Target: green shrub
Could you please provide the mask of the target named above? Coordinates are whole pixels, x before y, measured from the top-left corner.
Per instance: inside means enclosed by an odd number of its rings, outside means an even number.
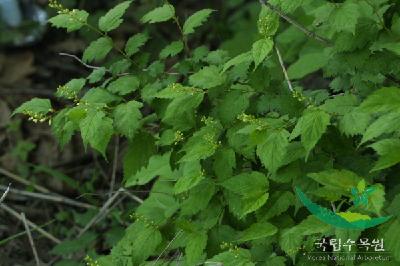
[[[400,262],[398,207],[400,203],[398,175],[400,156],[400,41],[400,4],[395,1],[346,0],[339,3],[324,0],[310,1],[273,0],[258,6],[259,20],[244,32],[259,31],[251,47],[236,41],[240,53],[230,54],[222,49],[209,51],[207,46],[193,47],[192,38],[209,17],[218,15],[218,10],[202,9],[183,21],[168,2],[146,13],[140,20],[145,30],[133,34],[122,48],[108,35],[122,24],[124,14],[131,5],[131,0],[120,3],[99,19],[97,27],[88,23],[89,14],[82,10],[68,10],[54,1],[50,4],[59,11],[50,21],[52,25],[72,32],[85,27],[99,34],[98,38],[89,44],[82,56],[82,63],[104,62],[104,67],[96,67],[88,77],[72,80],[58,88],[56,96],[71,103],[55,111],[48,99],[33,99],[19,107],[15,112],[27,114],[34,121],[48,121],[61,145],[67,144],[75,133],[79,132],[85,146],[90,146],[107,158],[107,147],[113,135],[127,139],[128,146],[124,159],[124,187],[129,188],[151,184],[151,193],[132,215],[135,220],[126,230],[123,237],[107,256],[96,258],[99,265],[174,265],[172,259],[183,258],[183,265],[270,265],[311,265],[302,251],[314,249],[314,242],[324,236],[356,239],[360,237],[382,238],[394,261]],[[366,230],[339,229],[314,218],[296,197],[294,187],[299,187],[315,202],[328,208],[372,216],[394,215],[389,222]],[[146,50],[150,43],[159,41],[149,35],[156,23],[175,23],[181,36],[158,52]],[[352,188],[357,187],[362,193],[366,185],[375,188],[365,205],[353,206]],[[96,264],[90,258],[88,264]]]

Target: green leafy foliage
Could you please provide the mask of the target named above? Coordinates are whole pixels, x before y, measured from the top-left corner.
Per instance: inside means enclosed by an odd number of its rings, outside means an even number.
[[[64,102],[51,105],[50,100],[33,98],[15,110],[36,122],[48,121],[60,145],[66,145],[75,133],[80,133],[84,144],[107,157],[112,136],[120,138],[124,188],[133,191],[143,191],[143,203],[122,211],[126,216],[132,214],[133,221],[120,215],[112,221],[128,226],[120,240],[116,240],[109,254],[95,259],[105,265],[176,265],[171,261],[177,253],[187,265],[310,265],[299,249],[314,250],[314,242],[324,237],[345,236],[349,234],[310,214],[300,203],[293,188],[301,188],[319,206],[341,221],[360,219],[375,221],[395,215],[389,222],[351,236],[383,236],[396,264],[400,261],[400,250],[396,236],[399,232],[399,183],[396,175],[400,161],[400,103],[398,41],[400,37],[398,12],[400,7],[392,1],[307,1],[271,0],[265,5],[251,4],[234,1],[224,4],[214,25],[203,24],[215,10],[207,8],[191,12],[189,4],[182,13],[180,3],[176,8],[167,2],[154,8],[151,3],[133,3],[136,12],[131,20],[141,16],[139,27],[117,34],[131,1],[122,2],[100,17],[98,28],[87,23],[92,20],[87,12],[63,9],[49,21],[54,26],[73,31],[86,27],[98,34],[83,52],[83,63],[105,62],[85,78],[75,78],[58,88],[56,96]],[[67,241],[53,249],[56,254],[69,257],[79,249],[96,253],[90,236],[79,243]],[[351,206],[366,190],[372,192],[362,199],[365,204]],[[272,51],[275,45],[279,48],[283,62]],[[169,22],[162,25],[148,25],[160,22]],[[298,21],[295,25],[288,18]]]

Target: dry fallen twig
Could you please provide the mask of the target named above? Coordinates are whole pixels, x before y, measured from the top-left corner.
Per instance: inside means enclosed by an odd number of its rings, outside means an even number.
[[[35,261],[37,266],[41,265],[40,264],[40,261],[35,244],[32,237],[31,232],[28,225],[26,218],[24,213],[21,213],[20,215],[22,219],[26,232],[28,236],[29,242],[31,246]]]
[[[33,228],[45,237],[57,244],[61,243],[61,240],[55,237],[41,228],[39,226],[27,219],[26,220],[27,224],[31,227]],[[4,203],[0,203],[0,208],[2,209],[16,218],[21,221],[23,219],[20,214],[5,204]]]

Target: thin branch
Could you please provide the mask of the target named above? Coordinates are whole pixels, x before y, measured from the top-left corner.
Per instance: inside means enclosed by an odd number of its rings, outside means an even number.
[[[79,233],[78,236],[78,238],[82,236],[85,232],[99,220],[99,217],[101,217],[105,214],[109,212],[109,208],[112,204],[123,191],[123,189],[119,189],[112,197],[107,200],[99,211],[86,225]]]
[[[8,190],[12,193],[34,198],[61,203],[73,206],[89,209],[94,209],[98,208],[94,206],[86,203],[84,203],[74,200],[68,198],[60,195],[46,194],[32,192],[24,191],[16,189],[10,189]],[[6,187],[4,186],[0,186],[1,191],[6,189]]]
[[[129,197],[140,204],[144,203],[143,202],[143,200],[135,195],[134,195],[130,192],[127,190],[123,188],[122,187],[122,191]]]
[[[35,244],[32,237],[31,232],[27,223],[27,221],[24,213],[21,213],[21,216],[25,229],[28,236],[29,242],[31,246],[35,261],[37,266],[40,266],[40,261]]]
[[[306,35],[319,41],[327,45],[331,44],[330,43],[330,40],[320,36],[314,32],[313,32],[309,30],[299,23],[295,21],[289,17],[278,8],[268,2],[268,0],[259,0],[259,2],[263,5],[267,6],[267,7],[289,23],[296,27],[300,30],[304,32]]]
[[[34,223],[27,219],[26,220],[27,224],[31,227],[33,228],[45,237],[57,244],[61,243],[61,240],[60,240],[44,230]],[[20,214],[14,210],[3,203],[1,203],[0,206],[1,210],[2,209],[16,218],[21,221],[22,221],[22,218]]]
[[[37,190],[43,193],[49,193],[50,191],[46,188],[43,187],[39,185],[34,184],[34,183],[23,178],[6,170],[2,168],[0,168],[0,174],[4,175],[20,183],[25,185],[34,187]]]
[[[6,188],[3,194],[0,199],[0,204],[3,202],[10,190],[11,183],[10,182],[7,188]]]
[[[293,93],[294,91],[293,87],[290,80],[286,69],[280,52],[277,46],[275,44],[275,48],[278,58],[280,64],[285,77],[285,79],[288,85],[290,91]]]
[[[154,265],[156,265],[159,260],[166,251],[171,245],[180,235],[183,231],[181,228],[176,234],[174,237],[167,245],[162,251],[153,264]]]
[[[117,135],[115,139],[114,155],[112,169],[110,186],[109,197],[111,197],[114,190],[115,182],[116,178],[116,174],[118,166],[118,162],[119,144],[119,138]]]
[[[84,62],[78,57],[76,55],[65,53],[61,52],[63,53],[59,53],[59,55],[64,56],[70,57],[74,59],[80,63],[87,68],[92,69],[101,69],[101,67],[100,67],[89,65]]]

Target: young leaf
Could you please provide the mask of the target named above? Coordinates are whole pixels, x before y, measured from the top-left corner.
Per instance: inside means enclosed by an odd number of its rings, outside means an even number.
[[[173,6],[169,4],[165,4],[162,6],[154,9],[143,16],[141,20],[142,23],[155,23],[167,21],[174,17],[175,15],[175,11],[174,6]]]
[[[140,82],[138,78],[134,76],[128,75],[120,77],[112,82],[108,85],[107,90],[115,94],[118,94],[122,96],[129,94],[135,91],[139,88]]]
[[[232,67],[235,66],[243,64],[246,64],[252,61],[253,59],[252,54],[251,52],[247,52],[245,53],[239,54],[239,55],[231,59],[227,62],[225,64],[223,68],[222,73],[227,72],[225,71]]]
[[[104,59],[111,50],[113,47],[113,42],[111,38],[107,37],[102,37],[92,42],[91,43],[85,50],[83,54],[82,60],[87,63],[94,61],[98,61]]]
[[[275,173],[278,168],[282,166],[283,160],[286,154],[286,150],[289,143],[288,139],[290,134],[286,130],[282,129],[280,130],[267,131],[265,135],[265,139],[262,143],[257,146],[257,154],[263,164],[270,172]]]
[[[131,56],[138,52],[141,47],[148,41],[149,37],[147,34],[142,33],[138,33],[128,39],[128,40],[125,47],[125,51],[128,56]]]
[[[208,237],[206,232],[195,232],[188,235],[188,242],[185,249],[186,259],[187,265],[198,265],[202,256],[204,249],[206,248],[207,242]]]
[[[184,46],[183,42],[181,41],[174,41],[163,49],[160,53],[160,57],[161,59],[165,59],[168,57],[172,57],[178,54],[183,50]]]
[[[49,19],[49,21],[52,25],[53,26],[59,28],[64,28],[69,32],[75,31],[81,29],[87,22],[88,17],[89,15],[86,11],[82,10],[76,10],[76,9],[64,14],[59,14]]]
[[[400,126],[400,113],[394,112],[393,113],[389,113],[381,116],[368,127],[366,131],[363,135],[363,137],[360,143],[360,145],[374,138],[376,138],[386,133],[387,134],[394,132],[398,130]]]
[[[142,116],[140,109],[143,105],[143,104],[134,100],[129,102],[118,105],[114,111],[114,123],[116,130],[131,140],[141,125],[140,120]]]
[[[47,114],[52,111],[52,108],[51,103],[49,99],[34,98],[24,103],[16,109],[13,113],[13,115],[17,114],[36,115],[43,116]]]
[[[207,66],[202,69],[196,73],[191,75],[189,78],[189,83],[194,86],[201,88],[207,89],[215,87],[221,85],[225,82],[225,76],[219,72],[219,69],[215,66]]]
[[[273,41],[270,39],[264,38],[266,39],[262,39],[255,42],[252,47],[252,51],[253,59],[255,63],[255,68],[257,68],[259,64],[263,62],[267,56],[271,51],[273,47]]]
[[[260,34],[261,35],[265,38],[275,35],[276,32],[279,26],[279,18],[277,14],[264,5],[262,5],[261,8],[258,21],[257,20],[258,26],[258,30]]]
[[[86,83],[86,80],[82,78],[80,79],[73,79],[64,85],[57,88],[56,96],[68,99],[73,99],[77,98],[78,93],[79,93]]]
[[[266,222],[261,222],[263,223],[255,223],[248,227],[245,231],[241,232],[239,239],[237,240],[239,243],[246,242],[259,239],[268,237],[273,235],[277,233],[279,229],[275,226],[271,224]]]
[[[93,83],[91,84],[98,82],[103,78],[106,73],[106,68],[102,67],[99,68],[92,71],[92,72],[87,78],[89,81],[89,83]]]
[[[113,134],[113,123],[112,119],[108,118],[104,112],[95,110],[90,110],[87,115],[80,123],[79,127],[80,127],[82,139],[85,146],[85,148],[88,143],[93,148],[101,153],[106,158],[106,149],[111,137]],[[98,133],[101,132],[101,134]]]
[[[103,16],[99,19],[99,29],[105,32],[108,32],[117,28],[123,21],[121,18],[124,14],[128,8],[132,1],[125,1],[121,3],[120,3],[110,10]]]
[[[177,194],[187,191],[192,188],[194,187],[205,178],[204,174],[201,167],[200,161],[191,161],[183,164],[182,168],[182,173],[175,184],[174,188],[174,192]]]
[[[185,22],[183,26],[183,34],[186,35],[193,33],[194,33],[194,29],[202,25],[207,19],[211,13],[215,11],[216,10],[208,9],[205,9],[198,11],[191,15]]]
[[[73,135],[75,128],[75,126],[73,122],[69,120],[67,114],[69,110],[70,109],[65,109],[61,111],[52,119],[52,121],[51,128],[53,133],[57,139],[59,143],[60,146],[63,147],[70,141]]]
[[[301,135],[301,142],[306,150],[308,158],[308,153],[312,150],[326,130],[328,125],[330,124],[330,116],[325,112],[319,109],[314,109],[312,110],[307,110],[299,120],[296,125],[293,131],[292,131],[290,139],[293,139],[300,135]]]

